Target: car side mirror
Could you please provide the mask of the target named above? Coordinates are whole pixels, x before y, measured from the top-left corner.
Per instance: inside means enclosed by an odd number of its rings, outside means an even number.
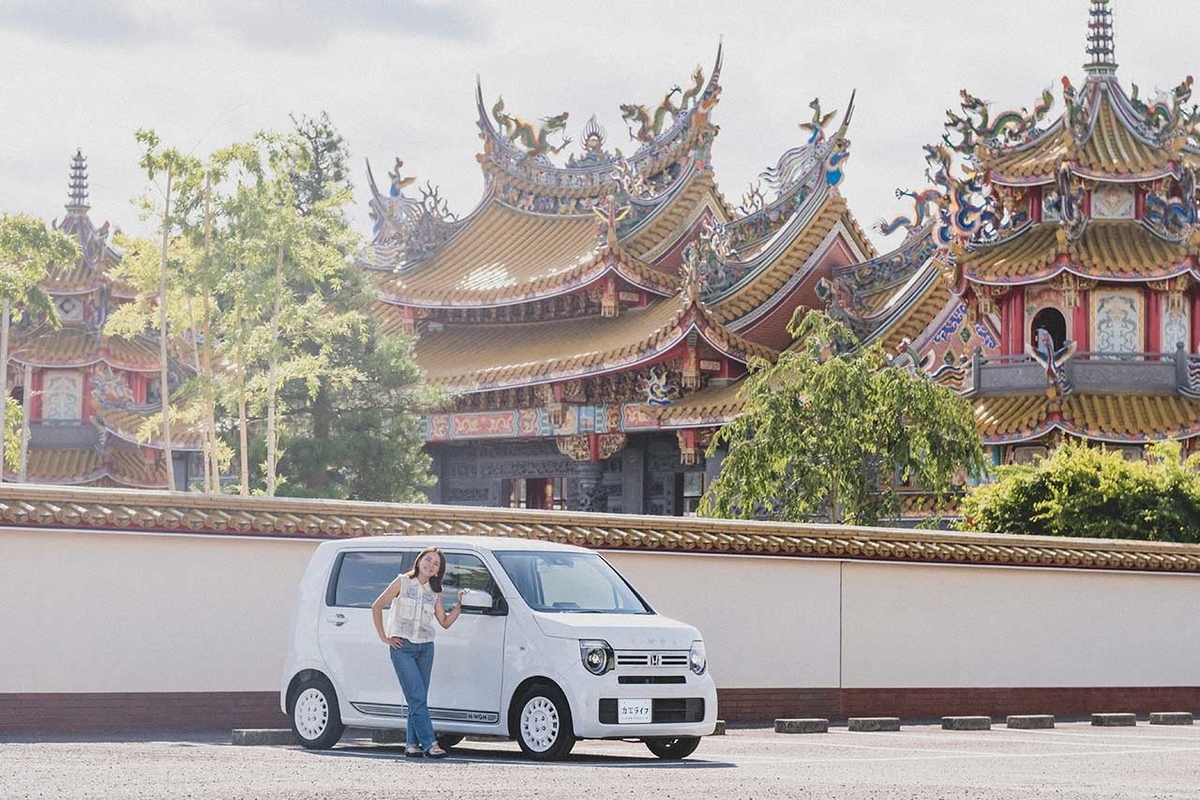
[[[462,597],[461,604],[464,609],[485,610],[492,610],[494,603],[491,594],[485,591],[476,589],[471,589]]]

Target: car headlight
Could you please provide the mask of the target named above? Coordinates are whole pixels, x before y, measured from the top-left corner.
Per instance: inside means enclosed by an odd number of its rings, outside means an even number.
[[[595,675],[602,675],[614,668],[615,664],[615,655],[610,645],[605,640],[580,640],[580,652],[581,660],[586,670]]]
[[[706,672],[707,662],[705,646],[703,640],[696,640],[692,642],[689,654],[689,667],[694,674],[698,675],[702,675]]]

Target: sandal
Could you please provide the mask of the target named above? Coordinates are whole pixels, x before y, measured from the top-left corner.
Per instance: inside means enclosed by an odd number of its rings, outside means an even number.
[[[438,745],[435,744],[425,752],[425,755],[430,758],[443,758],[447,756],[447,752]]]
[[[419,748],[419,746],[409,746],[405,748],[404,756],[408,758],[420,758],[425,755],[424,751]]]

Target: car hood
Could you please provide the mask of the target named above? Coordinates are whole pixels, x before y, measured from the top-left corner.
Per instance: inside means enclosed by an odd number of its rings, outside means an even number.
[[[614,650],[689,650],[693,641],[701,638],[697,629],[684,623],[655,614],[554,613],[534,612],[533,617],[544,635],[556,638],[583,639],[604,639]]]

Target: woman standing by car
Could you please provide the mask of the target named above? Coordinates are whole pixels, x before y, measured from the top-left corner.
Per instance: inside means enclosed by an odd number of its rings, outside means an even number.
[[[407,703],[406,756],[440,758],[447,754],[437,743],[427,701],[434,656],[435,620],[443,628],[449,628],[458,618],[465,589],[458,591],[458,602],[452,611],[446,612],[441,602],[442,582],[446,566],[444,555],[436,547],[429,547],[419,553],[410,571],[397,576],[372,604],[372,616],[379,638],[390,647],[390,657]],[[390,603],[391,609],[385,629],[383,610]]]

